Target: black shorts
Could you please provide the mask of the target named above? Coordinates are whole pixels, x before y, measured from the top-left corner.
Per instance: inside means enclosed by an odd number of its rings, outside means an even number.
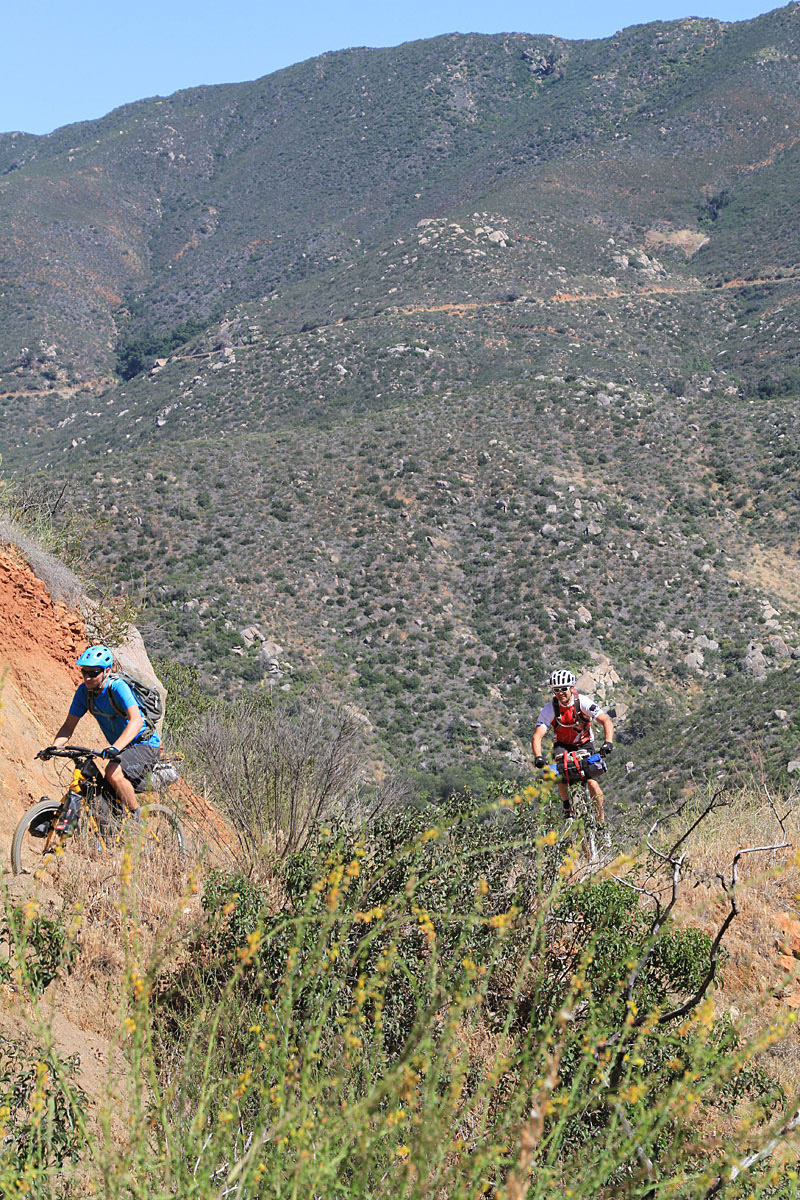
[[[160,757],[160,747],[147,744],[133,744],[124,748],[121,752],[118,760],[121,764],[124,775],[133,785],[135,790],[139,790],[146,777]]]

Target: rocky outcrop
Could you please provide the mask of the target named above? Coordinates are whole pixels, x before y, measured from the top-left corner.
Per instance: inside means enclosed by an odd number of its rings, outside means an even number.
[[[138,629],[130,625],[124,642],[112,647],[116,663],[121,670],[132,675],[143,683],[160,691],[165,705],[167,693],[166,689],[155,673],[151,663],[141,635]],[[164,718],[156,723],[159,734]]]

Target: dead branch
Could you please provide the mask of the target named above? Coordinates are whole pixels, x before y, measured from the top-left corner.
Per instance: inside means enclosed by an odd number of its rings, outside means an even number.
[[[785,823],[788,813],[781,817],[771,797],[767,793],[773,813],[781,830],[782,840],[765,846],[739,848],[732,859],[729,878],[724,871],[715,876],[729,902],[728,912],[719,927],[710,948],[708,969],[694,993],[676,1007],[659,1016],[656,1023],[660,1026],[683,1018],[701,1003],[716,975],[720,950],[725,934],[739,912],[737,897],[739,864],[746,855],[778,850],[788,846]],[[666,853],[653,846],[651,839],[662,818],[655,822],[648,833],[646,843],[651,853],[670,869],[671,881],[670,898],[666,906],[656,897],[656,911],[653,918],[647,947],[629,975],[626,988],[626,1001],[630,1001],[637,981],[653,954],[660,933],[678,898],[686,852],[676,857],[676,853],[685,843],[688,837],[717,805],[718,791],[697,817]],[[649,1014],[640,1014],[627,1022],[597,1046],[596,1053],[612,1046],[618,1047],[609,1075],[609,1090],[614,1091],[619,1085],[624,1068],[626,1047],[632,1034],[650,1019]],[[641,889],[646,895],[653,894],[647,889]]]
[[[793,1115],[773,1136],[762,1148],[736,1163],[731,1164],[724,1172],[720,1172],[714,1182],[703,1194],[702,1200],[708,1200],[719,1193],[725,1186],[734,1181],[753,1167],[767,1158],[771,1157],[774,1152],[785,1140],[788,1135],[800,1127],[800,1108],[797,1108]]]

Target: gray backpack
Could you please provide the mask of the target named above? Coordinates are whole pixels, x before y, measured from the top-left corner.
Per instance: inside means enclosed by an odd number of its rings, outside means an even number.
[[[150,732],[155,731],[156,723],[164,716],[164,708],[161,693],[155,688],[149,686],[127,673],[119,672],[109,677],[108,697],[111,707],[118,716],[126,716],[126,712],[116,698],[109,685],[118,679],[128,684],[140,709],[146,726]],[[87,698],[89,711],[94,715],[94,708],[93,697],[87,693]]]

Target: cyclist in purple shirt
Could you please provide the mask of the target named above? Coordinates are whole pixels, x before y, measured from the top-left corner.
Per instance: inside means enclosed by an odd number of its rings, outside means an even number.
[[[90,646],[77,660],[83,680],[75,692],[68,714],[52,743],[56,748],[68,744],[80,719],[89,711],[95,717],[109,745],[103,752],[103,757],[110,760],[105,770],[105,776],[126,808],[134,814],[140,807],[134,790],[158,760],[160,743],[158,735],[146,722],[132,690],[124,680],[112,676],[113,656],[107,646]]]

